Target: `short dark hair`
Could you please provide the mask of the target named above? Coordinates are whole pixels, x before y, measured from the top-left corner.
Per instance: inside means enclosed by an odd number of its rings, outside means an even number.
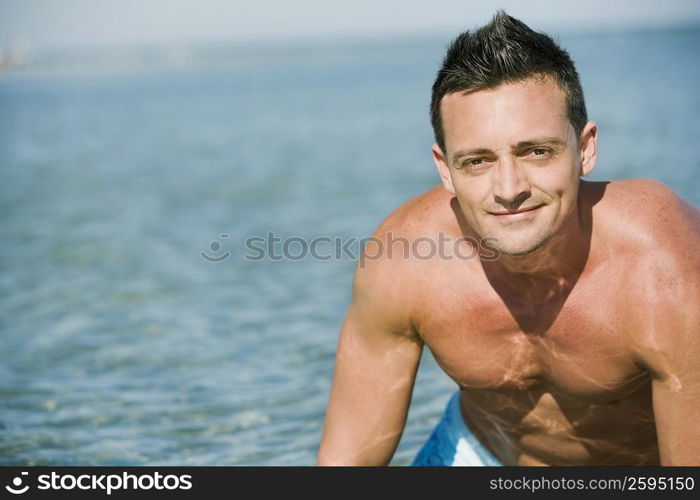
[[[445,152],[445,139],[440,110],[441,99],[447,94],[493,88],[505,83],[519,81],[532,77],[551,76],[566,95],[568,117],[577,134],[581,133],[587,121],[587,115],[582,88],[575,67],[568,53],[546,34],[536,32],[520,21],[499,10],[489,24],[472,32],[466,31],[458,36],[450,45],[432,88],[431,108],[430,113],[436,142]]]

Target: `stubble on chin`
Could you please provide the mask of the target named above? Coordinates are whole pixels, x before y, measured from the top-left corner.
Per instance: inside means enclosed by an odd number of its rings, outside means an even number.
[[[502,255],[515,256],[524,256],[532,253],[544,246],[553,237],[553,232],[545,229],[536,230],[531,234],[504,234],[488,236],[490,239],[490,246],[498,250]]]

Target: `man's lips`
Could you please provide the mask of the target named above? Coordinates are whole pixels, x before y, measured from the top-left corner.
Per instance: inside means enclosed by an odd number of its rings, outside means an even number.
[[[543,206],[543,203],[538,205],[524,208],[520,208],[515,210],[491,211],[489,213],[493,215],[499,216],[506,215],[519,214],[533,211]]]

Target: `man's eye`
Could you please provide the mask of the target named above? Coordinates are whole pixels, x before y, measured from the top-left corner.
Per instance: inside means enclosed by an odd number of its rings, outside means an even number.
[[[464,165],[468,167],[477,167],[481,166],[485,163],[484,162],[482,158],[474,158],[476,159],[471,159],[466,161]]]
[[[547,156],[549,151],[547,149],[543,148],[536,148],[531,151],[531,152],[534,156],[541,157]]]

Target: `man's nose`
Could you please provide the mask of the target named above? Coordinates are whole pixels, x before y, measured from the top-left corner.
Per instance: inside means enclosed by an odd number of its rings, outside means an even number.
[[[493,192],[495,201],[507,208],[516,208],[525,200],[530,196],[530,187],[525,170],[512,158],[506,158],[500,160],[496,168],[492,170],[493,174]]]

